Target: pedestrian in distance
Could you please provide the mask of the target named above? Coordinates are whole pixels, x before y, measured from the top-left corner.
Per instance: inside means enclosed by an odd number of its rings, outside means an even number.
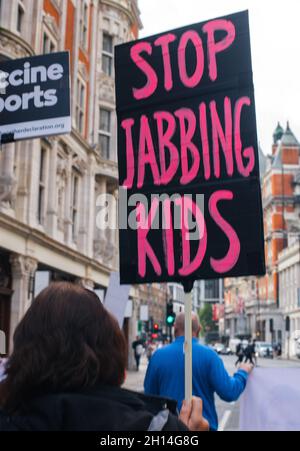
[[[245,350],[245,363],[248,363],[248,360],[251,365],[255,366],[255,362],[256,363],[253,359],[255,358],[255,342],[252,342],[250,340]]]
[[[238,343],[237,347],[236,348],[236,355],[238,358],[235,364],[236,367],[242,364],[245,356],[244,350],[242,344],[243,343]]]
[[[273,345],[273,358],[277,358],[277,359],[281,357],[282,353],[282,351],[281,344],[278,342]]]
[[[146,353],[148,361],[149,362],[152,356],[155,351],[156,348],[154,344],[155,343],[149,342],[147,346]]]
[[[134,351],[134,356],[136,364],[136,371],[139,371],[140,361],[142,356],[144,352],[143,341],[137,336],[135,341],[132,343],[132,347]]]
[[[218,429],[218,421],[214,397],[216,392],[224,401],[231,402],[236,401],[244,390],[246,386],[248,376],[253,367],[250,365],[242,364],[239,369],[233,377],[229,376],[225,368],[222,360],[215,351],[207,347],[203,346],[198,342],[198,338],[200,331],[200,326],[198,316],[193,313],[192,322],[192,331],[193,335],[192,350],[193,361],[192,364],[193,386],[193,395],[200,397],[203,401],[203,415],[210,425],[210,430],[215,431]],[[176,400],[180,410],[184,396],[184,314],[178,314],[174,325],[175,337],[175,341],[171,344],[161,349],[158,349],[152,357],[149,363],[144,383],[145,393],[154,395],[170,397]]]
[[[170,400],[146,396],[120,388],[125,379],[127,358],[127,347],[125,338],[115,318],[111,316],[94,293],[80,286],[67,283],[57,283],[49,286],[35,299],[15,331],[13,351],[5,366],[5,377],[0,384],[0,431],[98,431],[170,431],[207,430],[208,426],[202,414],[202,401],[198,397],[184,404],[179,418],[174,414],[175,408]]]

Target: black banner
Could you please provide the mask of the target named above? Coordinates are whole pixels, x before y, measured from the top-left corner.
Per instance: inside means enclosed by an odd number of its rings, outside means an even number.
[[[236,276],[261,275],[265,273],[263,226],[254,94],[251,58],[248,13],[244,12],[175,30],[116,47],[116,81],[120,199],[120,270],[122,283],[135,283],[194,280]]]
[[[69,133],[71,129],[69,53],[63,52],[50,54],[0,62],[0,134],[14,134],[14,140],[26,139],[48,135]]]

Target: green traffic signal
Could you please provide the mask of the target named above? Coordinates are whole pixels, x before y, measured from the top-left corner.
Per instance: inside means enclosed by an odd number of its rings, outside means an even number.
[[[168,302],[166,308],[166,324],[168,327],[172,327],[173,326],[175,322],[176,314],[174,313],[173,306],[173,302]]]
[[[166,319],[166,322],[168,326],[173,326],[173,323],[174,325],[176,315],[174,313],[169,315],[168,315]]]

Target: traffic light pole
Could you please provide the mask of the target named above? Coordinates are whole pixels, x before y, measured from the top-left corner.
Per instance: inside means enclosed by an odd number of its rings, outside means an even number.
[[[171,345],[172,341],[172,327],[170,326],[168,327],[169,331],[168,330],[169,334],[169,342]]]
[[[187,282],[182,286],[184,286],[185,298],[185,339],[184,343],[185,363],[185,401],[192,401],[192,291],[194,282]]]

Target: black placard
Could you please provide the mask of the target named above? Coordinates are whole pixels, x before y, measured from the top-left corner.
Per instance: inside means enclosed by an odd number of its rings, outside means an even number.
[[[70,133],[71,129],[70,94],[69,52],[60,52],[50,54],[31,57],[15,60],[0,61],[0,134],[5,135],[12,134],[15,140],[32,138],[50,135]]]
[[[196,280],[235,276],[260,275],[265,274],[264,242],[257,138],[248,13],[243,12],[171,31],[117,47],[115,53],[120,199],[120,263],[121,283],[135,283]],[[190,226],[191,217],[196,223],[195,231]],[[135,217],[138,221],[137,227],[131,227]]]

